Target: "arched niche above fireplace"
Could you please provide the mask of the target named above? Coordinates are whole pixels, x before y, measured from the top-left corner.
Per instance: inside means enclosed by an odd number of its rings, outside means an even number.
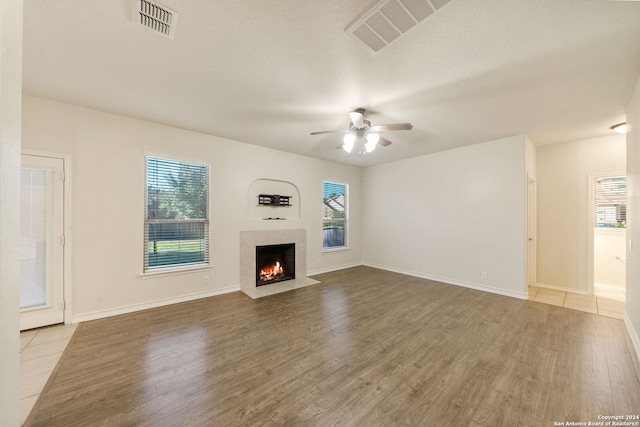
[[[247,197],[247,205],[248,219],[252,221],[275,221],[300,220],[300,193],[295,185],[291,182],[273,179],[261,178],[252,182],[249,187]],[[289,206],[273,205],[260,204],[260,195],[283,196],[289,196]]]

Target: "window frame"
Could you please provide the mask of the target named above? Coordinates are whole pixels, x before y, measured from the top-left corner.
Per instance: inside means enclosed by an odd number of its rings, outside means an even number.
[[[628,183],[626,173],[617,173],[613,174],[598,175],[592,177],[593,186],[592,191],[592,199],[593,221],[592,225],[595,230],[603,230],[614,231],[618,230],[625,231],[627,226],[627,207],[626,200],[628,188]],[[622,180],[625,188],[625,195],[621,198],[617,198],[612,190],[609,196],[610,203],[602,203],[608,199],[604,198],[599,197],[607,194],[608,190],[607,184],[599,191],[598,186],[600,181],[612,181],[614,180]],[[599,221],[600,213],[600,209],[607,209],[613,210],[613,213],[606,214],[602,221]],[[624,220],[618,219],[619,210],[624,210]],[[615,224],[605,217],[612,215],[616,217]]]
[[[202,160],[148,152],[144,152],[144,189],[143,232],[143,248],[142,277],[146,277],[186,272],[210,268],[210,222],[211,208],[210,204],[211,196],[211,166],[210,162]],[[206,197],[205,205],[206,210],[204,219],[149,219],[149,191],[148,170],[150,158],[205,167]],[[165,223],[180,224],[199,223],[204,224],[204,260],[199,262],[183,262],[170,264],[162,266],[149,266],[148,248],[150,243],[148,225],[156,223]]]
[[[332,252],[348,250],[351,249],[349,245],[350,241],[349,237],[350,233],[349,208],[349,184],[345,183],[328,180],[323,180],[322,185],[322,193],[323,199],[322,204],[323,208],[322,221],[322,252]],[[324,212],[325,212],[324,191],[325,184],[339,185],[344,186],[344,219],[333,219],[325,217]],[[324,232],[325,228],[325,220],[338,221],[342,221],[343,225],[343,236],[344,244],[340,246],[325,246]]]

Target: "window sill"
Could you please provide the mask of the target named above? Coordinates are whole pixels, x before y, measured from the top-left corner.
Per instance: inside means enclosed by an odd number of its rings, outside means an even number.
[[[200,264],[195,266],[170,268],[154,271],[140,273],[139,277],[143,279],[149,279],[157,277],[169,276],[182,274],[189,273],[193,273],[210,269],[211,268],[211,264]]]
[[[345,251],[349,251],[351,247],[345,246],[341,247],[329,248],[323,248],[322,253],[328,253]]]
[[[621,233],[626,232],[626,228],[606,227],[594,227],[594,232],[599,233]]]

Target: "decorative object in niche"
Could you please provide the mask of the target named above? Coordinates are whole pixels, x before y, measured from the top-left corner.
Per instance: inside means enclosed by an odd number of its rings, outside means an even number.
[[[281,206],[286,207],[291,206],[290,202],[291,196],[273,195],[263,194],[259,194],[258,199],[258,205],[263,206]]]
[[[290,182],[265,178],[255,179],[248,187],[246,195],[247,209],[247,219],[250,221],[261,221],[263,224],[267,217],[293,221],[300,220],[301,216],[300,208],[302,201],[300,192],[296,185]],[[280,197],[276,203],[272,204],[272,196],[279,195]],[[270,223],[286,223],[286,222],[275,220]],[[288,199],[288,204],[282,204],[285,199]]]

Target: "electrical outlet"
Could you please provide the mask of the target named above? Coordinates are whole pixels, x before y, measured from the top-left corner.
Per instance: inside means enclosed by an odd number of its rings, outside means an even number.
[[[205,284],[209,284],[210,282],[210,277],[207,275],[206,274],[203,278],[203,283]]]
[[[484,280],[488,280],[488,272],[482,272],[482,279]]]

